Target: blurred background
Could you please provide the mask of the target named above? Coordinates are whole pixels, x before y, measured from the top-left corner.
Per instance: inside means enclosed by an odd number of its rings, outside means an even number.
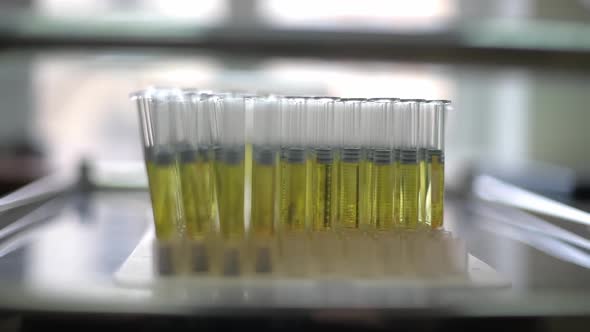
[[[526,175],[522,167],[547,171],[563,180],[560,187],[544,186],[543,181],[551,182],[553,177],[526,180],[527,184],[560,194],[569,186],[581,185],[590,172],[585,146],[590,115],[586,106],[590,65],[590,2],[582,0],[554,1],[545,0],[493,1],[430,0],[406,1],[305,1],[289,2],[272,0],[132,1],[97,1],[40,0],[3,2],[0,21],[2,122],[0,146],[4,193],[30,180],[45,170],[28,157],[40,157],[48,168],[78,163],[81,158],[108,160],[141,160],[136,115],[127,99],[128,93],[151,85],[197,86],[201,88],[288,92],[292,93],[368,97],[390,96],[452,99],[456,107],[449,120],[448,157],[454,164],[503,169],[507,176]]]
[[[137,115],[128,93],[153,85],[358,97],[383,97],[451,99],[455,105],[447,121],[447,186],[450,200],[447,216],[451,229],[466,240],[469,249],[509,278],[517,290],[571,289],[572,293],[588,294],[590,202],[589,110],[590,74],[590,0],[413,0],[284,1],[276,0],[12,0],[0,2],[0,191],[3,195],[57,170],[77,169],[83,160],[124,165],[142,161]],[[140,218],[132,211],[120,217],[104,207],[118,200],[109,195],[94,208],[75,203],[64,203],[77,212],[57,220],[59,225],[95,224],[100,237],[74,227],[55,228],[36,249],[19,254],[7,254],[20,246],[0,236],[5,256],[0,256],[0,274],[16,280],[27,274],[22,256],[44,261],[49,239],[76,239],[72,245],[61,244],[65,253],[83,243],[94,248],[89,255],[98,259],[104,275],[116,268],[136,244],[144,228],[144,224],[112,224],[116,219]],[[474,213],[472,199],[493,182],[473,182],[485,175],[561,204],[556,207],[534,200],[535,207],[553,209],[543,221],[572,232],[581,251],[573,253],[544,239],[525,240],[540,232],[497,226],[490,215]],[[575,207],[577,223],[568,222],[552,213],[562,207]],[[2,226],[18,221],[28,211],[0,217]],[[118,233],[119,243],[103,253],[105,240]],[[55,265],[39,265],[33,271],[55,274]],[[528,202],[526,198],[507,195],[517,205]],[[71,266],[71,271],[89,270],[85,263]],[[586,318],[588,304],[577,307]],[[147,195],[137,200],[146,203]],[[551,228],[544,236],[555,234]]]

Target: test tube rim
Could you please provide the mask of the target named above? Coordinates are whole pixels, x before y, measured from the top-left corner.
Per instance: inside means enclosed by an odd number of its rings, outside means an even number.
[[[338,101],[345,102],[362,102],[367,101],[367,98],[339,98]]]
[[[302,99],[303,101],[313,98],[308,96],[302,96],[290,95],[288,96],[281,96],[280,99],[286,99],[291,100]]]
[[[130,93],[128,96],[131,100],[146,99],[156,99],[158,98],[157,94],[161,92],[163,90],[172,90],[176,89],[174,87],[158,86],[150,86],[150,87],[143,89],[138,90]]]
[[[324,99],[333,100],[337,100],[341,99],[339,97],[331,96],[312,96],[314,97],[310,97],[310,99],[319,100]]]
[[[409,99],[401,98],[403,99],[398,100],[403,103],[424,103],[429,101],[425,99],[415,98],[407,98]]]
[[[378,97],[374,98],[370,98],[366,99],[367,101],[374,102],[398,102],[402,99],[395,97]]]
[[[203,96],[210,95],[216,93],[212,90],[202,90],[195,88],[182,88],[181,90],[184,95],[189,96]]]
[[[181,89],[175,88],[163,88],[159,89],[156,89],[156,93],[154,95],[150,100],[158,104],[163,104],[173,102],[179,103],[183,104],[188,102],[183,93]]]
[[[247,99],[257,97],[258,95],[251,93],[242,92],[226,91],[220,91],[216,92],[213,92],[207,95],[210,97],[229,98],[240,98]]]
[[[147,95],[147,91],[150,89],[141,89],[143,90],[138,90],[130,93],[128,96],[130,100],[146,99],[149,97],[151,97],[151,95]]]
[[[256,101],[277,101],[281,98],[275,95],[256,95],[258,96],[248,97],[246,98],[252,99]]]
[[[434,99],[432,100],[426,100],[427,103],[439,102],[445,105],[452,104],[452,101],[451,100],[441,99]]]

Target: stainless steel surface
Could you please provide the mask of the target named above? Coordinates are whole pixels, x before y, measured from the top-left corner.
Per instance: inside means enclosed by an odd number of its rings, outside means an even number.
[[[7,195],[0,198],[0,212],[6,211],[38,202],[48,198],[70,190],[75,184],[76,178],[76,174],[72,172],[61,172],[48,175],[29,184]]]
[[[232,291],[213,294],[187,292],[181,288],[177,288],[178,301],[162,301],[155,291],[121,287],[113,281],[113,275],[137,245],[151,221],[148,195],[144,192],[103,192],[99,191],[56,198],[32,209],[31,213],[16,219],[15,224],[29,223],[34,218],[43,222],[0,240],[0,307],[56,311],[113,312],[155,312],[178,313],[194,312],[204,314],[212,310],[226,311],[236,306],[255,308],[265,307],[278,309],[276,299],[265,301],[264,297],[247,300],[248,292],[239,286]],[[590,304],[585,300],[590,294],[590,271],[587,267],[588,252],[577,246],[546,234],[533,232],[502,220],[522,213],[511,209],[493,209],[481,202],[450,197],[447,201],[446,218],[450,230],[466,241],[470,253],[483,260],[512,282],[512,287],[508,289],[477,290],[412,288],[356,293],[354,301],[344,295],[332,305],[343,308],[360,307],[386,311],[392,314],[409,310],[420,313],[437,312],[444,315],[461,316],[502,315],[558,315],[590,313]],[[301,301],[301,309],[312,311],[316,308],[307,301]],[[285,283],[282,296],[289,296],[289,283]],[[329,289],[338,294],[338,284]],[[250,291],[250,295],[259,293]]]

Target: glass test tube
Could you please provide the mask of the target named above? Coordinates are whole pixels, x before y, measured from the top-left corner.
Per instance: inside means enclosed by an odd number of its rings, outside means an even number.
[[[234,96],[238,96],[244,98],[245,119],[244,122],[245,132],[244,173],[245,171],[244,186],[245,190],[244,195],[244,216],[245,220],[244,221],[246,230],[249,230],[251,225],[251,217],[252,179],[253,157],[252,130],[247,130],[252,128],[253,116],[253,108],[255,103],[255,99],[259,96],[239,92],[235,92]]]
[[[181,239],[184,235],[185,230],[184,215],[181,199],[181,188],[175,152],[175,148],[179,142],[178,138],[180,118],[185,102],[181,91],[174,89],[150,89],[132,94],[131,98],[136,101],[141,124],[141,131],[144,147],[144,154],[148,176],[153,215],[156,233],[156,238],[160,241],[172,241]]]
[[[338,143],[335,134],[334,104],[337,98],[327,97],[315,97],[307,100],[308,121],[312,130],[311,134],[312,140],[311,170],[310,209],[311,223],[312,229],[318,231],[331,230],[336,221],[337,199],[337,168],[335,163],[336,159],[335,149]]]
[[[444,213],[444,143],[445,119],[446,113],[451,107],[450,101],[444,100],[436,100],[428,102],[425,112],[428,120],[427,140],[427,144],[425,157],[426,161],[427,186],[425,199],[426,205],[425,221],[431,228],[435,229],[442,228],[444,223],[443,217]]]
[[[243,97],[230,94],[210,96],[208,102],[214,113],[213,119],[214,121],[213,136],[215,144],[214,152],[215,158],[215,174],[219,221],[221,234],[227,239],[242,238],[245,232],[244,199],[245,186],[244,182],[245,178],[245,101]]]
[[[275,228],[275,218],[277,217],[278,205],[277,189],[278,175],[278,158],[280,147],[279,141],[280,135],[280,127],[277,97],[271,96],[266,97],[259,97],[253,98],[253,122],[251,127],[252,131],[250,135],[252,143],[253,156],[251,182],[251,217],[250,228],[254,235],[260,236],[273,235]]]
[[[339,196],[339,228],[352,229],[359,227],[360,181],[360,168],[362,152],[359,137],[361,134],[361,110],[362,104],[365,99],[341,99],[337,102],[338,112],[342,112],[342,130],[339,171],[339,188],[338,192]]]
[[[402,227],[413,229],[417,228],[419,209],[419,197],[420,171],[418,149],[419,112],[421,100],[402,100],[400,112],[401,130],[401,134],[399,164],[399,181],[400,223]]]
[[[212,137],[211,124],[211,111],[207,102],[209,95],[193,90],[183,90],[187,105],[183,113],[184,139],[183,147],[179,153],[179,169],[181,182],[183,206],[187,228],[187,236],[194,240],[201,240],[214,231],[217,218],[217,206],[214,181]]]
[[[392,114],[392,123],[391,125],[393,129],[393,156],[392,156],[394,167],[394,180],[395,184],[394,187],[393,208],[394,214],[393,218],[394,222],[394,227],[398,228],[402,226],[401,221],[401,204],[400,197],[401,199],[400,161],[402,145],[403,126],[402,117],[402,110],[404,105],[400,99],[397,99],[391,110]]]
[[[371,137],[373,173],[371,186],[373,194],[372,197],[372,213],[374,220],[375,227],[379,230],[388,230],[393,228],[396,222],[395,217],[395,206],[398,202],[394,199],[396,184],[396,167],[394,149],[394,135],[395,131],[394,124],[394,113],[400,105],[398,99],[374,99],[371,114]]]
[[[306,99],[301,97],[282,97],[279,101],[279,107],[281,127],[280,185],[279,214],[279,227],[285,230],[303,231],[307,228],[309,193],[308,187],[309,183],[307,157],[307,144],[305,135],[307,131],[307,124]]]

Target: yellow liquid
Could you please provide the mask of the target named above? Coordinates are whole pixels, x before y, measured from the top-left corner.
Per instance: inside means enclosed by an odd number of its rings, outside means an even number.
[[[307,169],[308,165],[305,161],[299,162],[292,162],[285,160],[281,160],[280,165],[280,179],[281,183],[280,196],[280,217],[279,222],[281,227],[286,230],[305,230],[306,228],[308,193],[307,186]]]
[[[439,228],[443,227],[444,203],[444,162],[441,162],[440,156],[432,156],[432,160],[429,164],[430,172],[429,200],[431,203],[431,207],[430,224],[432,228]]]
[[[340,221],[340,163],[340,158],[339,154],[335,150],[333,159],[332,170],[332,181],[331,185],[332,191],[332,208],[331,223],[332,227],[336,227]]]
[[[394,194],[396,185],[395,182],[395,163],[389,164],[375,164],[373,168],[374,190],[373,213],[377,229],[382,230],[387,230],[393,228],[395,225],[394,212]]]
[[[393,219],[395,227],[401,227],[401,190],[400,167],[400,162],[396,160],[393,164],[394,181],[393,196]]]
[[[276,186],[276,162],[270,163],[262,163],[254,161],[252,168],[251,223],[251,228],[255,235],[272,235],[274,231],[275,205],[276,198],[275,194]]]
[[[416,228],[418,220],[419,200],[419,163],[408,163],[400,162],[399,167],[400,193],[400,222],[403,228],[404,227],[412,229]]]
[[[244,162],[245,178],[244,180],[245,196],[244,198],[245,202],[251,202],[251,198],[252,192],[251,193],[252,183],[253,155],[253,144],[246,144],[244,152]],[[251,205],[244,205],[245,213],[244,218],[245,228],[248,229],[251,227]]]
[[[425,225],[427,222],[426,218],[428,205],[426,202],[426,195],[428,179],[427,165],[424,160],[420,160],[419,165],[419,204],[418,225]]]
[[[319,204],[316,204],[319,197],[318,193],[316,189],[317,185],[316,184],[317,182],[316,169],[318,162],[316,159],[316,151],[310,153],[309,159],[307,162],[308,169],[307,172],[309,181],[308,186],[309,184],[308,190],[307,213],[309,218],[310,226],[312,230],[316,230],[316,213],[319,207]]]
[[[325,163],[314,161],[312,165],[312,212],[312,224],[314,230],[328,230],[332,228],[335,218],[334,214],[337,207],[337,199],[335,181],[337,174],[333,162],[329,162]]]
[[[306,160],[306,224],[308,227],[312,220],[313,206],[313,199],[311,189],[312,191],[313,174],[312,174],[315,161],[313,157],[309,156]]]
[[[360,167],[359,162],[349,162],[341,160],[340,162],[339,193],[339,219],[340,217],[339,225],[343,228],[359,228],[359,179]]]
[[[184,235],[185,227],[181,202],[181,189],[179,181],[179,176],[176,163],[174,162],[163,164],[158,164],[148,161],[146,165],[148,176],[151,200],[157,240],[169,240],[182,237]]]
[[[374,197],[373,198],[372,181],[373,165],[371,161],[364,158],[360,163],[360,172],[359,177],[360,183],[359,194],[360,198],[359,203],[359,227],[366,229],[370,229],[374,228],[374,218],[372,214],[372,208]]]
[[[245,232],[244,217],[244,184],[245,174],[244,159],[237,161],[228,162],[221,160],[215,160],[215,166],[216,188],[217,194],[218,210],[221,234],[227,238],[239,238],[243,236]]]
[[[193,239],[199,239],[209,233],[213,230],[216,216],[216,209],[215,192],[213,183],[212,162],[202,159],[189,162],[182,162],[180,166],[180,173],[182,193],[182,199],[188,236]]]
[[[248,185],[250,176],[252,174],[253,164],[253,148],[252,144],[246,144],[245,149],[245,156],[244,161],[245,159],[245,167],[246,185]]]

